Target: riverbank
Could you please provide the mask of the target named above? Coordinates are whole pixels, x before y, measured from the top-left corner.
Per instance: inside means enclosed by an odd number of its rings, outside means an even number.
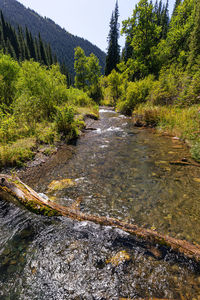
[[[52,156],[56,154],[58,150],[66,147],[70,149],[70,144],[72,143],[83,134],[86,129],[91,126],[92,122],[100,117],[96,107],[80,107],[76,109],[76,113],[74,116],[75,123],[74,134],[67,135],[63,136],[62,134],[59,135],[56,131],[55,124],[48,122],[40,124],[40,130],[28,137],[21,138],[9,143],[0,144],[0,160],[1,172],[8,173],[12,173],[16,169],[28,170],[30,168],[37,167],[41,165],[45,162]]]
[[[173,106],[156,106],[150,105],[147,103],[138,106],[133,112],[132,116],[135,125],[138,126],[151,127],[156,128],[157,131],[164,134],[168,134],[177,138],[186,143],[189,147],[191,156],[195,161],[200,162],[200,109],[199,105],[195,105],[188,108],[181,108]]]

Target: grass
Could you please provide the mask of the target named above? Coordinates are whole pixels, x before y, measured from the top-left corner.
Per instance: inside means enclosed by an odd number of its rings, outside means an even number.
[[[1,167],[6,166],[11,166],[9,167],[18,166],[22,166],[24,162],[25,162],[32,159],[35,155],[34,150],[36,146],[36,139],[31,137],[30,138],[26,138],[20,139],[12,143],[11,143],[4,145],[0,144],[0,161]]]
[[[139,116],[147,126],[152,125],[156,126],[160,131],[166,131],[171,134],[178,137],[182,140],[187,142],[191,148],[190,152],[192,156],[196,161],[200,162],[200,105],[194,105],[190,107],[186,108],[182,108],[173,106],[153,106],[148,103],[144,104],[140,104],[134,111],[133,115]]]
[[[34,129],[26,128],[26,130],[19,126],[19,128],[14,128],[14,125],[9,127],[9,125],[6,132],[6,139],[3,135],[1,138],[1,127],[0,130],[0,167],[19,167],[23,166],[26,162],[33,159],[35,155],[36,150],[44,145],[48,146],[44,154],[49,156],[53,153],[55,149],[54,145],[56,145],[60,140],[64,138],[66,143],[70,139],[79,135],[79,131],[85,127],[84,116],[89,115],[95,118],[99,117],[98,107],[94,105],[91,105],[86,107],[74,107],[74,114],[75,112],[74,120],[72,124],[73,130],[70,130],[69,135],[63,136],[62,132],[60,133],[56,125],[56,120],[51,122],[49,121],[38,122],[34,124]],[[66,125],[69,126],[67,119],[66,121]],[[62,120],[63,122],[66,120]]]

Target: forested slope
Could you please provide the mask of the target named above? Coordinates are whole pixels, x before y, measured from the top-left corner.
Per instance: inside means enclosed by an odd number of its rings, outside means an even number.
[[[31,32],[33,36],[38,36],[39,32],[43,40],[51,45],[52,51],[56,53],[59,63],[65,62],[71,74],[73,74],[74,70],[74,48],[79,46],[85,51],[86,55],[93,53],[99,58],[100,64],[104,69],[105,59],[105,53],[96,46],[92,44],[88,41],[82,38],[75,36],[71,34],[48,18],[44,18],[32,10],[26,8],[21,4],[15,0],[0,0],[0,9],[2,10],[6,20],[16,27],[18,26],[18,24],[24,28],[27,26]]]

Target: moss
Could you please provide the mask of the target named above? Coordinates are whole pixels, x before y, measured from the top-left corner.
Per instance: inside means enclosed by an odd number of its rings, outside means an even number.
[[[45,205],[43,205],[34,201],[32,201],[28,200],[23,203],[26,208],[31,211],[37,214],[41,214],[42,215],[51,217],[53,216],[57,216],[62,215],[59,212]]]

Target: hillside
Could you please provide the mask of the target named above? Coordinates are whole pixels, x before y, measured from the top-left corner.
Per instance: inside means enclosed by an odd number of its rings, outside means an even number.
[[[74,48],[79,46],[85,51],[86,55],[93,53],[97,56],[103,69],[105,64],[105,53],[96,46],[84,39],[71,34],[51,20],[52,19],[42,17],[34,11],[26,8],[20,3],[15,0],[0,0],[0,9],[2,10],[6,20],[16,27],[19,23],[25,29],[26,25],[33,35],[33,36],[37,36],[40,31],[42,39],[51,45],[52,50],[56,53],[59,62],[65,62],[71,74],[73,74],[74,60]]]

